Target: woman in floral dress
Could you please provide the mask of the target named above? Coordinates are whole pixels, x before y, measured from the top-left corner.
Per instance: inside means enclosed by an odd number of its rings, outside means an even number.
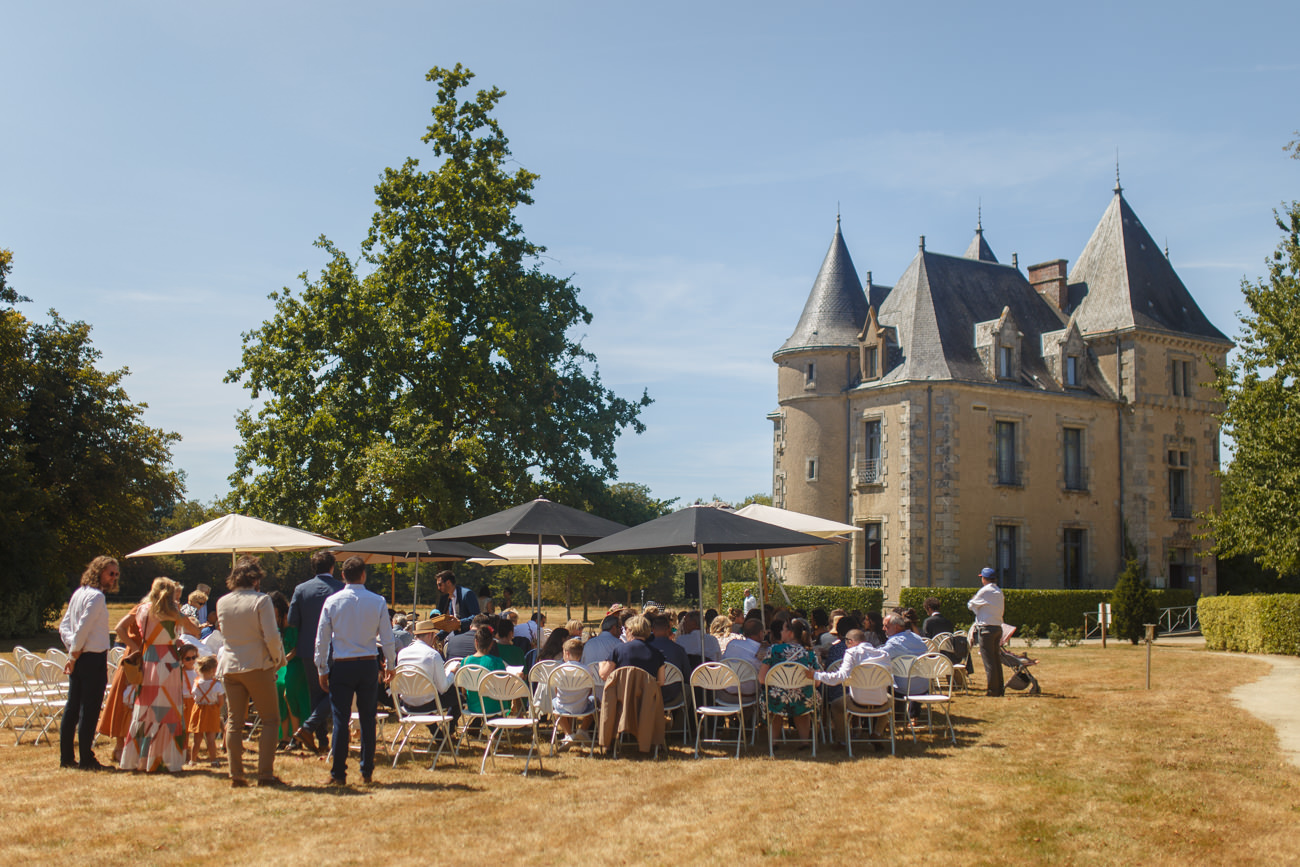
[[[186,730],[183,712],[184,691],[182,665],[177,655],[175,641],[179,631],[198,635],[198,624],[181,614],[175,600],[178,585],[166,577],[158,577],[153,583],[150,593],[138,608],[136,622],[143,640],[142,681],[138,689],[120,765],[125,770],[150,772],[161,769],[173,772],[181,771],[185,764]]]
[[[811,629],[805,620],[794,618],[782,625],[781,642],[772,646],[758,673],[759,683],[765,683],[768,671],[775,665],[785,662],[794,662],[807,666],[810,670],[816,666],[816,657],[811,648]],[[813,694],[813,682],[810,678],[807,687],[792,689],[767,688],[769,717],[784,715],[793,719],[800,740],[809,740]],[[769,724],[775,725],[776,721],[769,718]]]

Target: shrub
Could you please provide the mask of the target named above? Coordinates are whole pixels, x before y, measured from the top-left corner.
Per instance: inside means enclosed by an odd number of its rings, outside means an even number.
[[[883,592],[874,588],[814,585],[784,585],[785,592],[789,595],[793,607],[809,611],[820,606],[829,611],[839,607],[847,611],[859,610],[864,612],[883,609]],[[743,607],[744,590],[756,586],[751,582],[723,583],[723,609],[734,607]],[[785,604],[785,597],[773,581],[769,581],[769,603],[778,607]],[[704,599],[703,608],[710,608],[710,602]]]
[[[1264,595],[1205,597],[1198,602],[1198,616],[1208,649],[1246,652],[1283,654],[1300,656],[1300,594],[1272,594]]]
[[[1118,579],[1111,595],[1113,634],[1119,639],[1127,639],[1136,644],[1145,637],[1145,624],[1157,622],[1157,607],[1146,579],[1146,563],[1131,557]]]
[[[1111,590],[1056,590],[1010,589],[1003,591],[1006,601],[1005,621],[1020,627],[1017,634],[1023,636],[1031,623],[1077,624],[1081,636],[1084,613],[1097,613],[1099,604],[1111,601]],[[902,589],[899,603],[904,607],[914,607],[921,613],[925,597],[934,596],[940,600],[942,612],[961,630],[973,623],[973,615],[965,605],[979,588],[911,587]],[[1192,605],[1197,601],[1193,590],[1150,590],[1157,608]]]

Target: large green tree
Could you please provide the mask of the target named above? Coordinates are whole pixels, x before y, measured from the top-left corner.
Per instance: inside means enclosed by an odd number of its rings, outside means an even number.
[[[13,306],[25,300],[7,284],[13,257],[0,249],[0,348],[5,362],[0,367],[0,561],[6,564],[0,575],[0,636],[29,634],[40,627],[66,598],[65,589],[91,558],[102,553],[121,554],[156,538],[157,513],[178,498],[183,490],[182,475],[171,469],[171,445],[180,437],[143,424],[144,405],[131,402],[121,384],[127,370],[103,372],[96,365],[101,354],[92,346],[87,323],[67,321],[51,310],[46,324],[30,321]]]
[[[615,473],[615,438],[627,427],[642,431],[639,414],[650,398],[627,401],[603,387],[592,354],[570,335],[573,327],[592,321],[571,282],[540,270],[541,247],[527,241],[514,213],[531,202],[536,174],[512,167],[508,142],[491,112],[505,93],[494,88],[460,99],[473,74],[458,64],[454,69],[433,68],[426,78],[438,87],[432,122],[424,138],[438,163],[427,171],[414,158],[386,171],[375,189],[378,209],[355,262],[323,236],[317,243],[330,259],[314,281],[302,274],[302,291],[275,293],[276,315],[244,338],[242,362],[226,379],[244,383],[261,405],[240,415],[232,501],[260,516],[353,538],[417,522],[443,527],[528,499],[539,492],[573,504],[598,501]]]
[[[1231,465],[1223,474],[1223,504],[1219,513],[1205,516],[1220,556],[1249,555],[1261,565],[1284,575],[1300,572],[1300,439],[1295,433],[1300,429],[1300,201],[1294,201],[1283,211],[1275,211],[1275,221],[1283,237],[1268,263],[1267,280],[1241,282],[1248,311],[1242,315],[1237,357],[1217,371],[1216,386],[1225,405],[1221,418],[1223,430],[1234,442]],[[1300,159],[1295,141],[1287,147]]]

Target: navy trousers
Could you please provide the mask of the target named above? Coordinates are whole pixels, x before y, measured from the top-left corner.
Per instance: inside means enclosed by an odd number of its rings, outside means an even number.
[[[358,723],[360,731],[360,770],[363,778],[369,778],[373,772],[376,743],[376,717],[379,667],[377,658],[351,660],[335,660],[329,672],[329,700],[333,710],[332,777],[345,781],[349,746],[349,726],[355,697],[359,718]]]

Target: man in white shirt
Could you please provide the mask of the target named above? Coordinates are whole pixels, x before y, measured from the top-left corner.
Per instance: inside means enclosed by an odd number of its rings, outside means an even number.
[[[754,596],[751,588],[746,588],[743,604],[743,611],[746,616],[752,611],[758,607],[758,601]]]
[[[846,653],[835,670],[826,672],[816,672],[814,677],[817,682],[828,685],[838,685],[844,683],[856,666],[867,662],[877,664],[888,670],[890,657],[886,650],[875,648],[866,643],[865,633],[859,629],[852,629],[845,635]],[[888,687],[873,690],[849,689],[847,698],[857,707],[877,707],[886,703],[888,699]],[[847,696],[842,695],[830,702],[829,709],[833,738],[836,743],[844,744],[846,740],[844,726],[844,705]]]
[[[111,557],[99,556],[91,562],[82,575],[80,587],[73,593],[60,626],[60,637],[70,657],[64,671],[69,675],[68,693],[60,728],[60,767],[100,770],[105,768],[93,754],[96,727],[107,683],[107,656],[110,626],[105,594],[117,592],[120,570],[118,562]],[[79,745],[79,762],[74,747],[74,739]]]
[[[397,666],[413,665],[424,672],[437,691],[443,712],[453,717],[451,725],[455,727],[459,712],[458,698],[454,685],[447,676],[443,657],[434,646],[438,629],[434,621],[419,621],[413,629],[414,641],[397,653]],[[431,693],[401,696],[402,706],[411,713],[432,713],[438,711],[435,696]]]
[[[353,555],[343,563],[343,588],[327,598],[321,612],[316,638],[314,656],[321,688],[328,693],[333,712],[333,743],[331,775],[327,785],[346,786],[349,728],[354,697],[356,701],[361,744],[360,769],[363,781],[368,784],[372,781],[376,736],[376,715],[380,674],[377,645],[381,647],[387,664],[383,682],[391,680],[395,655],[391,624],[385,598],[365,589],[366,571],[362,559]]]
[[[982,586],[968,603],[968,607],[975,615],[975,627],[987,683],[987,696],[1000,697],[1004,695],[1004,686],[1001,657],[1002,627],[1005,603],[1004,595],[996,583],[996,573],[992,568],[984,567],[980,574]]]
[[[685,650],[693,665],[697,665],[705,661],[720,661],[721,651],[716,637],[701,630],[699,611],[690,611],[683,616],[681,631],[677,637],[677,643]]]

